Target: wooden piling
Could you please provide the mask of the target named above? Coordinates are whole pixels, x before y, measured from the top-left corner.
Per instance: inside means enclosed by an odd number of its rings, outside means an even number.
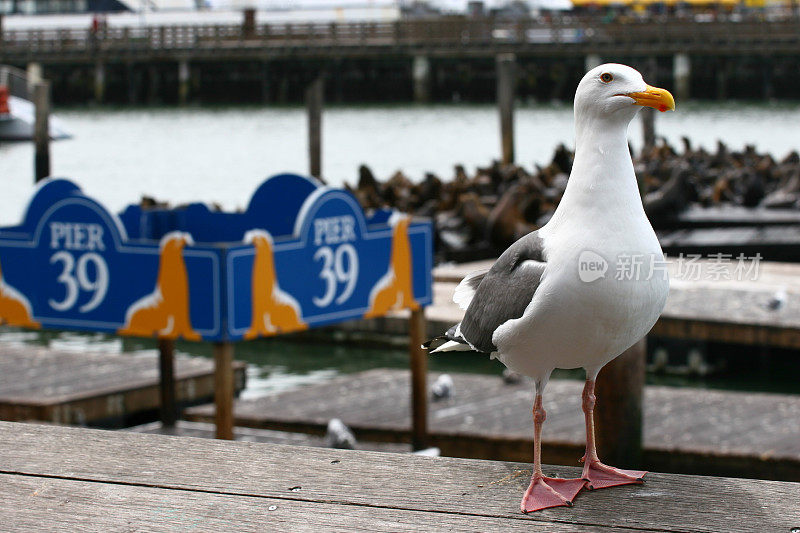
[[[102,104],[104,100],[106,84],[105,65],[102,61],[97,61],[95,65],[94,74],[94,99],[96,104]]]
[[[48,81],[40,81],[34,87],[35,122],[34,127],[34,143],[35,147],[34,164],[35,182],[42,180],[50,175],[49,126],[50,98],[50,86]]]
[[[244,8],[243,13],[242,32],[245,38],[253,38],[256,33],[256,10],[253,8]]]
[[[411,373],[411,399],[412,421],[412,447],[416,450],[428,448],[428,441],[427,416],[428,412],[427,397],[427,353],[421,346],[425,339],[426,329],[426,321],[423,307],[412,311],[409,320],[409,349]]]
[[[685,53],[677,53],[673,59],[673,71],[676,101],[686,101],[690,96],[691,74],[691,61],[689,55]]]
[[[261,65],[260,77],[261,79],[261,99],[263,103],[268,104],[271,99],[271,94],[270,71],[270,67],[269,62],[265,61]]]
[[[514,161],[514,120],[515,76],[515,54],[501,54],[496,58],[497,78],[497,98],[500,117],[500,121],[502,152],[502,163],[511,165]]]
[[[216,342],[213,349],[215,364],[215,395],[216,439],[222,439],[233,440],[234,436],[233,430],[234,424],[233,412],[234,390],[233,355],[233,344],[229,342]]]
[[[324,82],[322,76],[318,76],[306,90],[306,105],[308,118],[309,152],[309,162],[310,174],[318,179],[322,179],[321,167],[322,163],[322,156],[321,152],[322,144],[322,111],[324,95]]]
[[[177,408],[175,384],[174,369],[174,351],[175,347],[174,340],[168,339],[159,339],[159,344],[160,392],[160,417],[163,426],[174,427],[177,421]]]
[[[655,109],[645,106],[641,111],[641,116],[643,132],[643,145],[645,149],[652,148],[655,144]],[[657,66],[655,58],[649,57],[645,70],[645,78],[650,85],[658,86],[657,73]]]
[[[180,105],[185,105],[188,101],[190,93],[191,72],[189,64],[187,60],[181,60],[178,64],[178,79],[179,83],[178,92],[178,100]]]
[[[716,96],[718,100],[723,100],[727,99],[728,72],[729,66],[727,58],[721,58],[717,60],[716,81]]]
[[[42,67],[40,63],[36,62],[32,62],[27,65],[26,71],[26,75],[28,83],[28,89],[32,94],[34,86],[43,80]]]
[[[584,59],[584,68],[586,72],[587,72],[598,66],[602,64],[602,58],[597,54],[588,54]]]
[[[148,68],[147,100],[150,105],[160,103],[160,97],[159,93],[160,89],[160,74],[156,65],[150,65]]]
[[[640,467],[642,455],[643,421],[642,410],[645,373],[646,339],[642,339],[602,369],[596,381],[596,393],[597,401],[595,415],[596,435],[598,454],[603,462],[625,468]]]
[[[412,69],[414,101],[418,103],[426,103],[430,101],[430,80],[431,74],[430,61],[428,57],[423,55],[418,55],[413,58]]]

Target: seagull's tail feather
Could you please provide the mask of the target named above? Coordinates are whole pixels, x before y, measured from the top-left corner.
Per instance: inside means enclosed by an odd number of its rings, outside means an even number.
[[[454,341],[447,341],[430,351],[431,354],[443,352],[462,351],[460,352],[469,351],[474,351],[467,344]]]
[[[454,351],[483,353],[475,349],[460,333],[459,323],[449,329],[444,335],[438,336],[425,342],[422,347],[429,350],[429,353],[450,352]]]

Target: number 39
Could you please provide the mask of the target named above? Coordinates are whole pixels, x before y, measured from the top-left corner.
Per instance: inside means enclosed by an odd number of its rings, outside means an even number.
[[[57,280],[65,286],[65,295],[63,300],[59,301],[52,299],[48,300],[49,306],[58,311],[65,311],[71,309],[76,304],[79,294],[79,289],[86,291],[93,291],[92,298],[78,309],[82,314],[97,308],[103,300],[107,292],[109,283],[109,276],[107,264],[101,256],[96,253],[88,253],[81,255],[76,264],[74,257],[68,252],[63,250],[54,254],[50,260],[51,264],[62,262],[62,271]],[[89,280],[88,267],[89,262],[94,264],[95,280]]]
[[[337,304],[342,304],[351,296],[356,286],[359,268],[357,252],[351,244],[341,244],[334,253],[331,247],[320,247],[313,256],[314,261],[323,260],[323,266],[319,276],[327,283],[325,293],[320,297],[313,297],[312,302],[319,307],[326,307],[330,305],[336,295],[338,283],[346,283],[345,288],[335,300]]]

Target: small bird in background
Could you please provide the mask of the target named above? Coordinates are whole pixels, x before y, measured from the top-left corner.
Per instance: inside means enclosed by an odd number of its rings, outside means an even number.
[[[449,374],[441,374],[435,381],[431,387],[431,390],[433,401],[438,401],[452,397],[454,390],[454,384],[452,378]]]
[[[523,379],[522,375],[509,369],[510,368],[505,368],[502,373],[502,379],[506,385],[515,385],[520,383]]]
[[[675,107],[670,92],[647,85],[638,71],[620,64],[604,64],[589,71],[578,84],[574,102],[575,130],[575,156],[567,186],[559,206],[547,224],[510,245],[489,270],[470,273],[457,288],[453,298],[465,311],[464,319],[441,336],[426,343],[432,353],[446,351],[478,351],[497,358],[513,371],[533,378],[536,393],[533,408],[534,432],[534,467],[531,481],[520,506],[523,513],[570,504],[582,488],[601,488],[641,482],[646,472],[619,469],[601,463],[596,451],[593,420],[595,378],[602,367],[638,341],[653,327],[666,302],[669,286],[667,276],[617,276],[626,259],[635,256],[643,265],[641,271],[664,260],[660,245],[644,211],[627,141],[627,127],[642,105],[665,111]],[[586,448],[582,476],[573,480],[544,476],[541,466],[541,433],[546,414],[543,404],[543,393],[554,368],[585,368],[586,380],[582,400],[586,429]]]
[[[773,311],[777,311],[784,307],[787,299],[787,291],[783,288],[774,293],[771,297],[767,303],[767,309]]]
[[[357,441],[352,431],[338,418],[335,418],[330,420],[327,426],[326,439],[326,444],[329,448],[344,449],[354,449]]]

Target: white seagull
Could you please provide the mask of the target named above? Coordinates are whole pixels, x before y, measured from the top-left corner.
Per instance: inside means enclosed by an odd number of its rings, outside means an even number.
[[[593,418],[595,378],[602,367],[638,341],[653,327],[665,304],[669,285],[663,266],[663,252],[644,211],[627,142],[627,127],[642,105],[665,111],[676,107],[670,92],[647,85],[637,70],[621,64],[604,64],[589,71],[578,84],[574,104],[576,138],[574,163],[565,193],[551,220],[539,230],[530,233],[510,246],[488,271],[472,272],[459,284],[452,299],[466,310],[463,320],[444,335],[425,344],[444,342],[431,352],[472,351],[487,353],[503,362],[511,370],[534,378],[536,396],[533,407],[534,431],[534,468],[531,482],[521,502],[521,511],[528,512],[569,504],[585,485],[589,489],[641,482],[646,472],[619,469],[602,464],[596,453]],[[582,397],[586,428],[586,450],[582,478],[568,479],[544,477],[541,467],[541,430],[546,414],[541,401],[544,389],[554,368],[585,368],[586,382]]]

